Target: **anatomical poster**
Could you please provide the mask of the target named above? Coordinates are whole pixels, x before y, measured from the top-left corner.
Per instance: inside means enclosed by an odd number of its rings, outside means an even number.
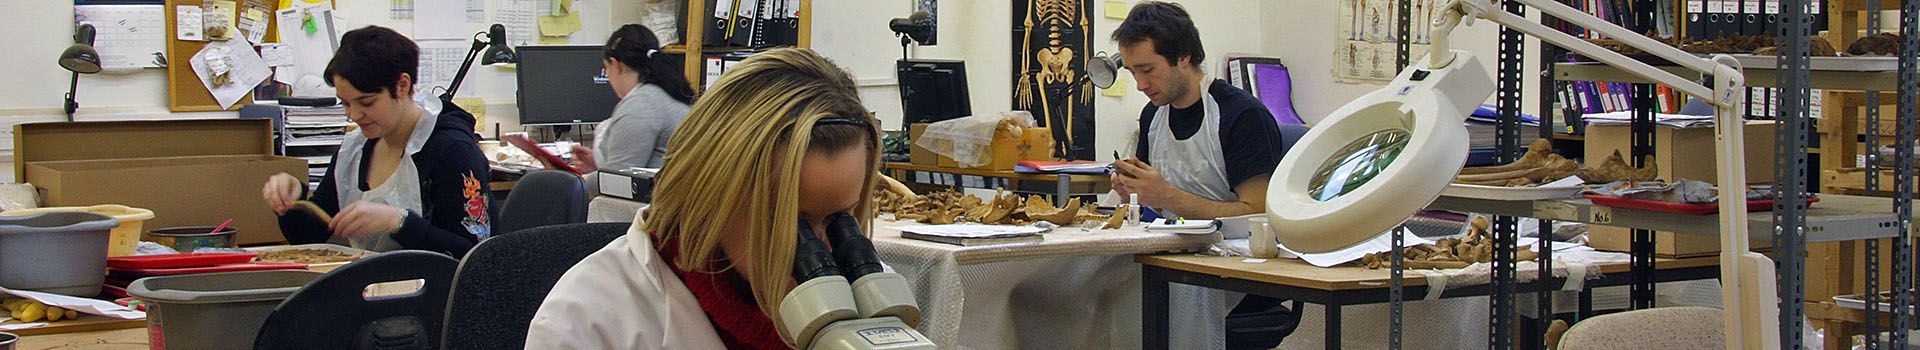
[[[1075,88],[1071,86],[1081,83],[1093,34],[1093,11],[1080,0],[1013,0],[1014,21],[1013,26],[1014,97],[1012,109],[1030,111],[1040,125],[1049,127],[1056,141],[1065,141],[1068,149],[1055,151],[1056,155],[1071,159],[1090,160],[1095,156],[1094,142],[1093,97],[1099,92],[1089,84]]]
[[[1336,43],[1333,73],[1337,81],[1348,83],[1383,83],[1391,80],[1398,72],[1396,53],[1399,37],[1397,29],[1398,0],[1339,0],[1340,25],[1336,28]],[[1410,0],[1410,25],[1409,42],[1409,60],[1416,60],[1425,55],[1432,38],[1428,29],[1436,14],[1434,7],[1445,0]]]

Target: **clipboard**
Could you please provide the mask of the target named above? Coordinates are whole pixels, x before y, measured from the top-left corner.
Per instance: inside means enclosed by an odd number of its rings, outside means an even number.
[[[534,156],[551,168],[567,171],[576,174],[584,175],[586,172],[574,167],[564,159],[540,147],[539,144],[530,139],[525,132],[518,132],[504,134],[500,136],[501,139],[529,154]]]

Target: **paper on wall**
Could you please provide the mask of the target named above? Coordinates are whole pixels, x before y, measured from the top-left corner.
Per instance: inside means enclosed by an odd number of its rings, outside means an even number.
[[[176,6],[176,32],[177,40],[190,41],[206,41],[204,33],[203,16],[204,11],[198,6],[186,5],[188,6]]]
[[[164,57],[165,45],[168,39],[165,35],[165,5],[76,5],[74,11],[76,26],[81,23],[91,24],[96,28],[95,50],[99,53],[102,68],[130,68],[163,67],[157,57]]]
[[[485,99],[475,97],[473,98],[456,98],[452,101],[455,105],[468,112],[476,119],[475,132],[485,132],[488,124],[486,118]]]
[[[243,13],[238,22],[239,29],[249,43],[263,43],[269,22],[269,17],[268,13],[258,8],[249,8]]]
[[[466,31],[466,0],[414,0],[414,40],[453,39],[464,39],[474,33]]]
[[[427,90],[433,87],[448,87],[464,58],[465,53],[469,48],[466,42],[453,40],[416,40],[419,47],[418,75],[416,82],[416,90]]]
[[[237,3],[232,0],[215,0],[205,4],[203,20],[207,27],[206,32],[209,40],[223,40],[240,37],[237,33]],[[215,28],[225,28],[216,30]]]
[[[332,9],[316,6],[298,6],[277,10],[276,17],[278,22],[277,33],[279,40],[291,51],[293,58],[292,64],[280,67],[274,77],[275,81],[296,86],[295,95],[311,95],[312,93],[299,90],[299,82],[304,76],[325,82],[319,78],[326,65],[330,62],[337,45],[339,36],[336,30],[336,19]],[[323,91],[324,96],[332,92]]]
[[[467,0],[467,16],[466,21],[469,23],[480,23],[485,21],[485,0]]]
[[[294,64],[294,56],[292,48],[289,45],[281,43],[266,43],[259,45],[260,53],[265,64],[271,67],[280,67],[289,66]]]
[[[552,0],[554,5],[561,10],[551,14],[540,16],[538,22],[541,37],[564,37],[569,36],[580,29],[580,13],[574,9],[572,0]]]
[[[414,8],[414,0],[391,0],[391,4],[389,10],[391,19],[396,20],[409,20],[413,18]]]
[[[105,301],[47,293],[18,290],[11,290],[0,286],[0,294],[8,294],[36,301],[51,306],[55,306],[83,313],[128,320],[145,319],[147,313]]]
[[[514,46],[530,45],[536,36],[536,20],[537,2],[533,0],[504,0],[504,5],[494,10],[494,22],[503,24],[507,30],[508,41]]]
[[[203,84],[214,97],[222,109],[228,109],[247,95],[260,83],[268,79],[272,72],[259,55],[255,54],[251,47],[243,40],[226,40],[211,43],[190,59],[190,65]],[[230,65],[229,76],[230,80],[227,84],[215,85],[211,76],[213,72],[207,61],[217,54],[226,54]]]

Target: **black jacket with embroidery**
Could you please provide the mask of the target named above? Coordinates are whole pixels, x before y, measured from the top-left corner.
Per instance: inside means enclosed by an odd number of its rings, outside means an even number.
[[[491,225],[488,208],[490,193],[489,162],[478,148],[474,117],[453,104],[443,101],[444,110],[437,118],[436,126],[420,151],[411,156],[420,176],[423,212],[409,212],[402,227],[391,237],[405,249],[434,251],[458,258],[462,257],[480,240],[490,236]],[[332,237],[332,230],[312,216],[291,211],[279,219],[284,236],[293,244],[324,243]],[[339,202],[334,180],[336,168],[329,168],[319,183],[318,189],[307,198],[331,214],[337,214],[343,205]],[[378,140],[365,145],[364,157],[370,157]],[[359,172],[364,175],[371,160],[363,158]],[[340,164],[337,153],[331,164]],[[366,191],[365,175],[360,188]]]

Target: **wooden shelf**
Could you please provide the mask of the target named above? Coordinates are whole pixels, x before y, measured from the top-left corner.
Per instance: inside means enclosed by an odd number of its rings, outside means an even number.
[[[666,46],[666,52],[685,55],[682,72],[697,94],[704,89],[704,56],[709,53],[748,51],[753,49],[726,47],[703,47],[704,37],[707,21],[702,20],[710,16],[706,1],[688,1],[686,8],[686,25],[682,34],[683,43]],[[813,25],[811,17],[812,0],[798,0],[800,5],[797,44],[798,48],[809,48],[811,41],[811,30]]]

